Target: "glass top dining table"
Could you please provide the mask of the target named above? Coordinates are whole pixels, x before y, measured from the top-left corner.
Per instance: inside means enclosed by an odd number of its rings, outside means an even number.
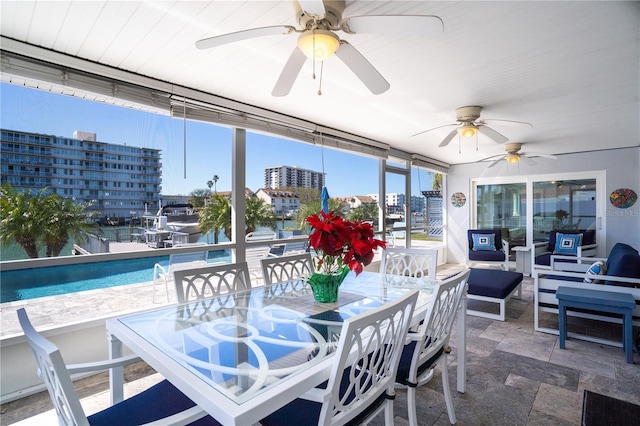
[[[344,320],[394,300],[410,291],[417,289],[420,293],[414,316],[415,325],[424,318],[435,282],[417,278],[364,272],[357,277],[351,272],[341,286],[338,301],[334,303],[319,303],[314,300],[310,287],[303,281],[293,281],[166,307],[107,320],[107,328],[110,335],[110,353],[112,357],[122,356],[122,342],[223,425],[251,425],[329,378],[332,355]],[[112,402],[120,400],[121,372],[115,369],[111,372]],[[464,351],[458,351],[458,390],[464,392]],[[459,317],[458,348],[464,348],[464,313]]]

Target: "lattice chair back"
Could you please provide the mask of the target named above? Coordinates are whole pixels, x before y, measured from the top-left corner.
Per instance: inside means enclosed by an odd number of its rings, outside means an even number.
[[[467,285],[470,270],[468,268],[454,276],[436,285],[423,322],[416,331],[408,334],[411,342],[405,346],[399,367],[397,380],[400,384],[408,386],[407,399],[410,425],[417,426],[416,401],[416,387],[428,382],[432,376],[430,372],[435,366],[437,361],[441,361],[441,370],[443,386],[443,391],[451,424],[456,423],[448,380],[446,356],[450,350],[448,346],[452,327]]]
[[[468,269],[458,275],[451,278],[441,283],[434,289],[434,293],[426,314],[424,324],[425,338],[422,344],[423,348],[420,355],[420,360],[424,360],[428,359],[442,347],[448,343],[449,338],[452,327],[458,308],[463,289],[470,272]]]
[[[367,312],[347,318],[340,329],[335,331],[339,335],[336,342],[328,338],[318,350],[335,350],[332,368],[328,381],[304,394],[260,421],[263,426],[279,426],[287,424],[324,425],[366,424],[384,410],[386,426],[394,423],[393,404],[395,380],[398,365],[417,300],[419,292],[415,290],[391,302]]]
[[[17,311],[20,324],[27,340],[35,356],[38,368],[38,376],[44,381],[61,425],[89,425],[89,424],[65,364],[58,348],[52,343],[37,332],[33,327],[23,307]]]
[[[262,259],[261,263],[265,285],[269,285],[309,277],[313,272],[313,265],[311,255],[307,253],[277,257],[270,257]]]
[[[414,291],[393,303],[346,320],[341,331],[334,363],[327,388],[330,392],[330,400],[322,407],[318,425],[344,424],[355,418],[376,401],[380,402],[378,412],[385,408],[387,424],[393,424],[393,402],[395,377],[401,353],[417,300],[418,292]]]
[[[438,250],[434,249],[411,248],[389,247],[382,252],[382,256],[380,264],[380,273],[394,275],[409,276],[434,280],[436,279],[437,261]]]
[[[174,272],[174,279],[176,290],[177,302],[180,304],[190,301],[201,300],[226,293],[233,293],[251,288],[248,269],[246,261],[239,263],[218,265],[192,269],[179,270]]]

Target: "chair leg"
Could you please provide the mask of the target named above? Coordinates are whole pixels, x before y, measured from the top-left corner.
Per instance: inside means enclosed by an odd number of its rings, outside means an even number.
[[[385,426],[393,426],[394,424],[394,410],[393,401],[392,399],[388,399],[385,403]]]
[[[448,378],[447,357],[445,353],[441,358],[440,363],[443,387],[443,391],[447,408],[449,419],[451,424],[455,424],[456,420],[452,397],[451,396],[449,382]]]
[[[407,405],[409,421],[409,426],[418,426],[417,418],[416,397],[416,387],[409,386],[407,389]]]

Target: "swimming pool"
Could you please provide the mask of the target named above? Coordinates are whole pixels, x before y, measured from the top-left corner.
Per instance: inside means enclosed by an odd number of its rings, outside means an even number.
[[[169,255],[138,259],[120,260],[77,265],[69,265],[27,269],[0,272],[0,303],[71,293],[76,292],[152,281],[154,264],[169,260]],[[209,255],[209,263],[219,263],[230,262],[231,258],[230,251],[211,251]]]

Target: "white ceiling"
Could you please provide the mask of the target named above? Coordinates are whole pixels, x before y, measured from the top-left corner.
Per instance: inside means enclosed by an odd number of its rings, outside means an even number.
[[[523,150],[554,154],[640,145],[640,2],[596,1],[510,1],[506,2],[458,1],[347,1],[344,16],[387,14],[422,14],[439,16],[445,22],[443,35],[430,41],[408,36],[338,34],[359,50],[391,84],[390,91],[373,96],[342,62],[333,56],[325,63],[321,97],[316,94],[318,82],[311,79],[311,64],[308,60],[288,97],[271,97],[271,90],[297,41],[297,35],[261,37],[202,51],[193,46],[197,39],[250,28],[275,25],[296,25],[291,1],[179,1],[175,2],[93,1],[54,2],[2,1],[0,7],[2,36],[286,114],[386,143],[409,153],[417,153],[451,164],[465,163],[503,152],[503,147],[481,134],[476,152],[474,140],[464,139],[460,154],[457,137],[445,149],[437,146],[452,128],[445,128],[412,137],[417,132],[455,122],[455,108],[468,105],[483,106],[482,118],[532,122],[533,127],[490,125],[512,141],[525,143]]]

